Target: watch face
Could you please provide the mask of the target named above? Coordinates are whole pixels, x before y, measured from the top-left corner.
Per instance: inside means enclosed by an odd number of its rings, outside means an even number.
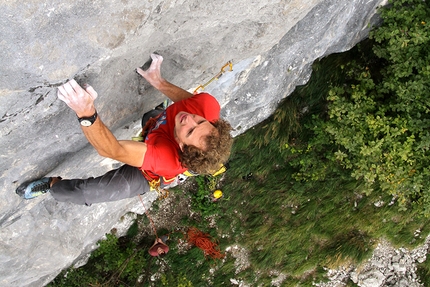
[[[80,123],[82,126],[88,127],[92,125],[92,122],[90,120],[84,119],[85,120],[81,120]]]
[[[88,117],[78,118],[79,121],[82,126],[88,127],[90,126],[96,121],[97,117],[97,111],[95,111],[94,115],[90,117]]]

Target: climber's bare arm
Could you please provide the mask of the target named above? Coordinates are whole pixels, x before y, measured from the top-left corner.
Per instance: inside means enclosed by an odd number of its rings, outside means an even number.
[[[161,64],[163,60],[162,56],[155,54],[151,54],[152,62],[149,68],[145,71],[140,68],[137,68],[136,71],[150,83],[154,87],[165,95],[174,102],[176,102],[193,96],[193,94],[171,83],[164,79],[161,75]]]
[[[104,125],[99,116],[91,127],[82,127],[84,134],[89,142],[97,151],[101,156],[113,159],[135,167],[141,167],[147,150],[147,145],[143,142],[139,142],[128,140],[117,140],[107,127]]]
[[[109,129],[103,123],[99,116],[91,126],[87,127],[81,126],[84,134],[90,143],[96,150],[102,156],[114,159],[135,167],[141,167],[147,148],[146,143],[131,141],[118,141]],[[94,101],[97,97],[97,93],[91,86],[87,86],[85,90],[77,84],[76,80],[72,80],[58,88],[58,98],[63,101],[73,110],[74,110],[78,117],[91,117],[95,112]]]

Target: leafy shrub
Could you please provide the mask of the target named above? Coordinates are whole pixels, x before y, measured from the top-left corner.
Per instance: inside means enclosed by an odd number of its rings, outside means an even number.
[[[138,279],[142,274],[147,265],[147,260],[149,256],[146,248],[139,247],[129,238],[118,238],[114,235],[110,234],[106,234],[106,239],[99,241],[99,248],[94,251],[91,255],[89,262],[83,267],[76,269],[71,268],[67,271],[59,275],[49,286],[126,286],[135,285]]]
[[[173,276],[169,274],[169,275],[162,274],[161,278],[161,282],[162,286],[168,286],[187,287],[192,287],[194,286],[191,281],[188,280],[185,275],[179,275]]]
[[[216,178],[211,176],[196,176],[195,180],[198,186],[197,191],[193,194],[192,199],[192,206],[193,210],[199,213],[204,217],[212,215],[218,213],[220,209],[218,205],[214,202],[211,197],[211,193],[215,188],[216,182]]]
[[[428,98],[430,90],[430,33],[428,25],[430,16],[430,9],[427,2],[420,0],[393,0],[390,6],[381,9],[383,25],[371,32],[370,37],[373,41],[373,54],[364,55],[361,62],[352,62],[342,67],[346,78],[345,85],[333,85],[328,95],[328,119],[316,117],[309,127],[315,134],[307,146],[298,148],[286,146],[291,154],[297,153],[308,155],[293,163],[301,169],[296,175],[296,179],[319,180],[324,179],[327,169],[335,169],[340,166],[350,170],[353,177],[365,182],[365,192],[369,193],[376,189],[380,189],[398,199],[401,209],[406,209],[409,204],[414,204],[416,208],[423,209],[423,214],[430,215],[430,190],[428,184],[430,173],[430,106]],[[320,160],[315,162],[315,154],[319,154]]]

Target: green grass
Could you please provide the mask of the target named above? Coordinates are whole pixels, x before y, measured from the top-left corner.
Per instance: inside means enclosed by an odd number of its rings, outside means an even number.
[[[417,265],[417,273],[420,279],[421,279],[421,284],[422,282],[423,286],[430,286],[430,260],[427,255],[427,259],[422,263]]]

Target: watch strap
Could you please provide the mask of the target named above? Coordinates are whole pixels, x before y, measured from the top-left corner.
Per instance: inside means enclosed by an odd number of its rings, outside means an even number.
[[[95,111],[95,112],[92,116],[88,117],[84,117],[80,118],[78,116],[78,120],[82,126],[90,126],[96,121],[97,117],[97,111]]]

